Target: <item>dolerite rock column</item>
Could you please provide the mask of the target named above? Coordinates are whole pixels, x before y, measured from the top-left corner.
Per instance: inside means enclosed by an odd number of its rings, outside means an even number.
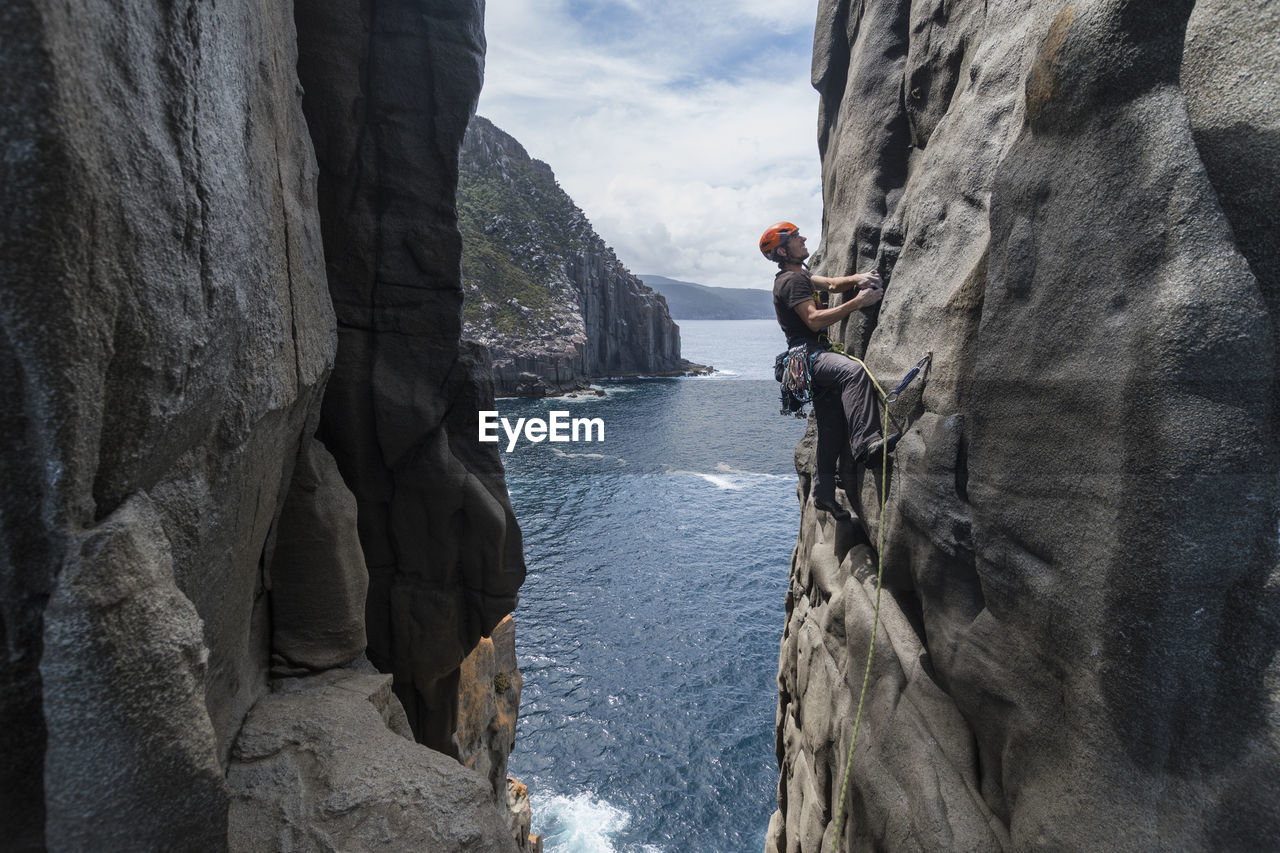
[[[886,592],[838,850],[1278,849],[1280,789],[1276,446],[1273,240],[1266,240],[1280,199],[1272,182],[1275,112],[1251,94],[1275,89],[1280,46],[1274,14],[1244,4],[1176,2],[908,2],[850,5],[822,3],[815,52],[826,207],[821,273],[879,268],[889,280],[885,300],[843,329],[845,342],[880,375],[894,380],[931,349],[933,366],[893,410],[909,427],[890,466],[886,518],[879,517],[879,479],[847,472],[851,501],[876,541],[884,520]],[[768,850],[829,850],[873,613],[876,553],[806,504],[794,563],[779,673],[778,753],[783,772]],[[1210,93],[1221,79],[1239,109],[1226,109]]]
[[[0,10],[0,146],[0,198],[4,219],[0,250],[0,596],[6,653],[0,656],[0,842],[6,849],[113,850],[134,849],[219,850],[227,841],[227,800],[223,764],[247,709],[267,690],[269,627],[260,565],[302,436],[313,423],[335,346],[315,204],[315,168],[299,102],[291,11],[276,4],[49,2],[18,0]]]
[[[524,571],[520,536],[507,496],[496,446],[477,444],[477,410],[492,408],[488,362],[482,350],[460,343],[460,242],[455,211],[458,149],[481,84],[483,60],[483,3],[432,0],[321,1],[298,4],[299,66],[306,112],[320,168],[320,208],[330,287],[339,327],[339,353],[324,405],[320,434],[357,497],[360,533],[370,577],[367,626],[370,660],[391,674],[419,741],[453,755],[458,669],[465,655],[513,608]]]
[[[565,270],[578,287],[580,309],[585,323],[587,338],[586,363],[591,376],[615,376],[673,372],[681,369],[679,328],[671,321],[665,300],[624,268],[609,249],[597,238],[586,246],[581,253],[568,259]]]

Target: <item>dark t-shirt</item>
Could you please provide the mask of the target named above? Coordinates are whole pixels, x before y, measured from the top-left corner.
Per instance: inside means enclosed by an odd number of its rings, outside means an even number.
[[[773,302],[777,319],[787,339],[787,345],[791,347],[803,342],[818,347],[826,348],[827,342],[825,333],[814,332],[808,327],[795,310],[796,306],[814,299],[814,290],[809,271],[787,271],[783,270],[776,275],[773,290]]]

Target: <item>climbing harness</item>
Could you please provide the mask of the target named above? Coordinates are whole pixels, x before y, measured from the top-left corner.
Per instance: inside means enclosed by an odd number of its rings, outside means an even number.
[[[887,394],[862,359],[844,352],[843,346],[837,342],[828,349],[809,352],[807,345],[801,344],[779,354],[775,358],[775,378],[780,384],[780,414],[805,418],[804,406],[813,402],[817,393],[812,383],[812,361],[820,354],[827,351],[841,354],[859,363],[874,386],[881,401],[886,407],[897,400],[901,394],[931,361],[933,351],[929,351],[904,376],[897,386]]]
[[[886,525],[885,512],[887,501],[887,480],[888,454],[887,450],[881,454],[879,525],[877,544],[877,576],[872,629],[851,739],[847,755],[832,841],[832,853],[837,853],[844,814],[846,797],[856,743],[867,690],[879,623],[884,569],[883,560]],[[904,377],[896,387],[887,396],[865,363],[853,356],[847,356],[860,363],[882,400],[882,436],[888,437],[889,418],[889,407],[931,361],[932,354],[930,350]]]

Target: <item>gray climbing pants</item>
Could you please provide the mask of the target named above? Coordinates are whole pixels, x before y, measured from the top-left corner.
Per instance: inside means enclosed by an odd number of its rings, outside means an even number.
[[[823,351],[812,360],[811,375],[815,390],[814,409],[817,425],[816,471],[812,489],[814,498],[834,501],[835,475],[841,450],[847,447],[853,459],[858,460],[869,444],[880,437],[877,397],[873,384],[860,363],[842,354]]]

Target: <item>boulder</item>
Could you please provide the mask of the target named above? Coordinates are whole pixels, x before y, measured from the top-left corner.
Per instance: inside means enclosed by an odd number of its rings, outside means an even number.
[[[404,712],[391,690],[391,677],[358,668],[274,681],[271,692],[253,708],[236,742],[227,778],[231,791],[231,850],[246,853],[272,849],[365,851],[379,849],[420,850],[436,853],[495,853],[518,850],[489,795],[487,781],[451,758],[414,743]]]

